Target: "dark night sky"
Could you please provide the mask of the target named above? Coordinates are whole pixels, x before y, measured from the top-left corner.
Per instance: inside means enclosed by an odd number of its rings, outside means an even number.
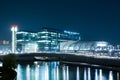
[[[18,25],[20,30],[22,29],[27,30],[39,31],[40,27],[44,26],[49,27],[68,30],[73,31],[79,32],[81,35],[82,40],[92,40],[96,41],[103,40],[108,41],[112,43],[116,43],[120,44],[120,1],[112,0],[0,0],[0,40],[6,39],[7,40],[11,40],[11,35],[10,28],[12,24],[16,24]]]

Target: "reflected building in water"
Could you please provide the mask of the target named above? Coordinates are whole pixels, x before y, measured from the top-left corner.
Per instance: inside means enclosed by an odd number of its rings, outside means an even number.
[[[20,63],[17,67],[17,80],[119,80],[120,78],[120,73],[118,72],[105,70],[103,69],[97,69],[86,67],[79,66],[75,66],[59,65],[58,63],[54,62],[43,62],[42,64],[28,65],[30,64],[26,65],[20,65]]]

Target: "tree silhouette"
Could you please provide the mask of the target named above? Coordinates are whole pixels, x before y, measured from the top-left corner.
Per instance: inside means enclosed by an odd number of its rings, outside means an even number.
[[[16,74],[17,74],[15,70],[16,66],[16,59],[14,54],[8,54],[10,55],[6,55],[3,59],[3,73],[2,80],[14,80],[16,76]]]

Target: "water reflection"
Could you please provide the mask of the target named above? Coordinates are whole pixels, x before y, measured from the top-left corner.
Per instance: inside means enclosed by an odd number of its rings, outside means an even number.
[[[112,77],[113,73],[111,70],[109,73],[109,80],[113,80],[113,75]]]
[[[98,71],[99,70],[95,69],[95,80],[98,80]]]
[[[87,80],[87,75],[86,68],[84,68],[84,80]]]
[[[117,74],[117,80],[120,80],[120,74],[119,76],[120,73],[118,71]]]
[[[80,80],[80,76],[79,71],[80,73],[79,68],[78,66],[77,68],[77,77],[76,75],[77,80]]]
[[[104,80],[102,74],[102,70],[100,68],[99,73],[99,78],[100,80]]]
[[[30,80],[30,65],[27,65],[26,70],[27,75],[26,73],[26,75],[27,79],[25,80]]]
[[[88,80],[91,80],[91,72],[89,67],[88,70]]]
[[[40,62],[38,63],[30,65],[32,64],[28,64],[24,65],[18,64],[17,69],[17,80],[120,80],[120,74],[119,72],[111,71],[100,69],[96,69],[87,67],[75,66],[59,65],[59,62]]]

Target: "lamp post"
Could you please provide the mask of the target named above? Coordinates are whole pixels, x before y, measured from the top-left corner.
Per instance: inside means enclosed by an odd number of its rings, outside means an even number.
[[[17,25],[12,25],[11,32],[12,30],[12,53],[15,53],[16,51],[16,35],[17,29],[18,31]]]

